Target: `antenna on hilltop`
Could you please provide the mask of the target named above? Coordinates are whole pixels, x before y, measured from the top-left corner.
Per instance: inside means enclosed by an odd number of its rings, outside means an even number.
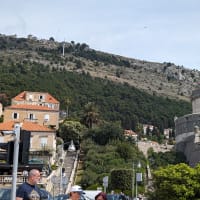
[[[64,39],[63,45],[63,49],[62,54],[64,58],[65,50],[65,41]]]

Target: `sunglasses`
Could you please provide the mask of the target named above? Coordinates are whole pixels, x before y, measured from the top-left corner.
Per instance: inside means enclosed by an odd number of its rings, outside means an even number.
[[[71,193],[76,193],[81,194],[81,192],[75,191]]]

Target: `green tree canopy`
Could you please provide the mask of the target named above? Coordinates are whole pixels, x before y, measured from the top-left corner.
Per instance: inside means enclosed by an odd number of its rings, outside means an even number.
[[[59,131],[59,136],[65,141],[63,142],[68,142],[72,140],[74,141],[78,141],[82,138],[83,134],[83,132],[85,128],[80,122],[76,121],[66,121],[60,125],[59,128],[58,133]]]
[[[84,106],[84,113],[82,121],[83,121],[83,122],[88,128],[92,128],[94,123],[97,123],[98,121],[98,117],[99,115],[98,110],[94,103],[90,102],[88,103]]]
[[[153,173],[154,181],[153,183],[154,191],[150,193],[150,199],[153,200],[195,200],[200,199],[200,194],[199,190],[200,186],[200,174],[199,170],[200,168],[199,164],[196,168],[192,168],[185,164],[181,163],[181,164],[174,165],[170,165],[164,168],[161,168]]]
[[[108,144],[111,140],[124,140],[123,130],[121,126],[117,123],[110,123],[106,122],[95,128],[89,130],[88,135],[88,137],[91,137],[94,142],[100,145],[104,145]]]

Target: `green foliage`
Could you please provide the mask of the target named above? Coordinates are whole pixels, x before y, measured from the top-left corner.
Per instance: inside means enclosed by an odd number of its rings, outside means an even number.
[[[82,121],[88,128],[92,128],[94,123],[97,123],[98,121],[98,117],[99,115],[97,107],[93,104],[95,103],[90,102],[88,103],[84,106],[84,111],[82,112],[84,112],[83,116]]]
[[[81,180],[80,183],[82,187],[83,185],[83,188],[87,188],[95,183],[96,179],[97,179],[97,175],[96,172],[89,170],[85,170]]]
[[[159,153],[154,152],[152,148],[148,150],[148,158],[150,166],[153,169],[157,169],[158,167],[165,166],[169,164],[175,164],[182,163],[186,163],[186,158],[182,152],[168,151],[170,152],[157,152]]]
[[[57,168],[58,167],[54,164],[52,165],[51,166],[51,170],[56,170]]]
[[[138,123],[150,123],[156,126],[161,130],[164,128],[173,127],[174,123],[173,119],[175,115],[180,116],[191,112],[191,105],[186,102],[167,99],[162,97],[152,96],[126,84],[118,84],[97,78],[93,78],[87,74],[84,73],[80,74],[64,71],[59,68],[51,67],[39,63],[28,61],[24,63],[18,61],[14,63],[5,63],[0,61],[0,69],[1,93],[4,93],[9,99],[14,96],[25,90],[30,91],[41,91],[48,92],[58,99],[61,102],[65,102],[66,97],[72,100],[70,106],[70,116],[76,117],[80,117],[84,107],[89,102],[93,102],[98,108],[98,113],[105,121],[121,121],[122,127],[126,129],[135,129]],[[61,104],[61,108],[66,109],[66,103]]]
[[[53,48],[48,45],[44,45],[38,40],[33,41],[29,39],[8,37],[0,37],[0,48],[2,52],[0,59],[0,73],[1,87],[0,85],[1,94],[5,94],[7,98],[0,99],[4,106],[9,105],[11,98],[16,95],[25,90],[30,91],[39,91],[48,92],[58,99],[61,103],[61,109],[66,109],[68,114],[69,105],[64,102],[67,97],[71,100],[70,107],[70,117],[81,118],[84,111],[84,106],[89,102],[93,102],[98,109],[98,114],[106,121],[120,121],[123,128],[136,130],[138,123],[150,123],[158,128],[161,134],[164,128],[174,127],[174,116],[183,116],[184,114],[191,113],[191,104],[187,102],[169,99],[148,94],[126,84],[116,84],[106,79],[94,78],[87,74],[83,70],[82,74],[68,72],[63,66],[64,63],[66,68],[72,62],[79,68],[85,66],[80,57],[83,57],[96,62],[102,62],[108,65],[113,64],[118,65],[122,73],[124,67],[130,67],[130,63],[122,58],[89,49],[89,45],[72,42],[66,46],[65,51],[68,52],[68,57],[62,58],[62,44],[56,43],[51,36],[49,43],[56,46]],[[7,58],[4,52],[11,50],[17,55]],[[39,59],[46,59],[48,64],[42,64]],[[97,122],[86,121],[88,126],[91,126]],[[20,56],[22,51],[26,56]],[[160,141],[163,138],[159,137]]]
[[[82,132],[83,132],[85,128],[80,122],[76,121],[66,121],[60,125],[59,128],[58,133],[59,131],[59,136],[65,141],[63,142],[68,142],[72,140],[75,141],[80,141],[80,140],[82,136]]]
[[[159,199],[166,200],[195,200],[200,199],[200,194],[199,190],[200,186],[200,175],[199,171],[200,167],[199,164],[196,168],[192,168],[187,165],[182,163],[183,164],[173,165],[168,165],[168,166],[164,168],[160,168],[160,169],[154,172],[153,177],[154,175],[154,180],[153,185],[155,190],[149,194],[150,198],[150,200],[161,200]]]
[[[104,146],[95,144],[91,139],[87,139],[82,142],[81,146],[84,153],[83,168],[84,170],[82,183],[84,183],[86,187],[86,188],[94,184],[102,185],[102,181],[103,177],[108,176],[110,176],[111,171],[117,169],[128,169],[132,168],[132,163],[136,161],[136,160],[140,160],[144,167],[145,167],[146,160],[141,152],[139,152],[137,148],[129,143],[118,141],[110,141],[110,143]],[[124,155],[120,155],[118,152],[120,146],[124,148],[125,144],[130,147],[130,152],[132,152],[129,156],[129,160],[124,158]],[[91,174],[95,174],[95,178],[92,182],[87,179],[88,172],[91,172]],[[84,172],[86,171],[87,173]]]
[[[111,179],[111,188],[112,188],[123,191],[127,190],[131,190],[132,186],[132,178],[131,178],[133,175],[133,171],[129,169],[130,170],[120,169],[115,169],[117,170],[112,170],[111,173],[110,177]]]
[[[104,123],[99,126],[88,131],[88,137],[91,137],[95,143],[99,144],[100,145],[104,145],[108,144],[111,140],[124,140],[123,130],[120,126],[119,124],[115,123]]]
[[[118,144],[117,147],[116,152],[117,150],[117,152],[120,156],[120,157],[124,158],[125,161],[131,160],[133,158],[133,154],[134,154],[133,148],[130,148],[132,147],[126,144],[128,143],[120,143],[122,144]]]

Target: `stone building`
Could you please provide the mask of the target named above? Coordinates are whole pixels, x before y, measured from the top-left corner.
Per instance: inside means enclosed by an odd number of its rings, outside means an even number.
[[[45,159],[49,159],[45,161],[47,161],[50,163],[54,163],[56,154],[56,131],[45,126],[40,125],[36,123],[28,122],[22,122],[21,124],[20,122],[21,129],[24,130],[28,131],[31,133],[30,142],[30,150],[29,155],[30,159],[36,157],[35,155],[39,156],[37,157],[43,157],[39,155],[47,151]],[[14,130],[14,126],[15,122],[13,121],[8,121],[10,122],[6,122],[0,123],[0,132],[10,132]],[[5,143],[14,139],[13,135],[9,134],[7,135],[1,135],[0,137],[0,141],[1,143]]]
[[[27,121],[37,123],[40,125],[42,125],[58,129],[59,117],[59,111],[60,103],[52,96],[48,93],[40,92],[34,92],[24,91],[17,95],[16,97],[12,98],[11,105],[4,108],[4,122],[11,121],[23,122]]]
[[[42,156],[39,154],[44,154],[44,152],[48,152],[49,162],[53,163],[55,159],[56,145],[56,131],[59,125],[59,109],[60,105],[59,101],[54,98],[53,96],[48,93],[44,92],[36,92],[24,91],[11,99],[11,105],[4,108],[3,117],[4,115],[3,122],[4,123],[0,123],[0,132],[8,132],[14,130],[14,124],[19,123],[21,127],[21,130],[29,131],[31,133],[30,144],[30,155],[33,155],[33,157]],[[4,143],[14,139],[9,135],[0,135],[0,142]],[[32,158],[32,156],[28,157]]]
[[[177,151],[185,152],[184,153],[190,165],[191,166],[195,166],[199,161],[200,163],[200,133],[199,129],[200,125],[200,89],[197,89],[192,92],[191,101],[192,99],[192,114],[188,114],[181,117],[175,119],[175,132],[176,136],[175,137],[176,141],[176,145],[175,147]]]

